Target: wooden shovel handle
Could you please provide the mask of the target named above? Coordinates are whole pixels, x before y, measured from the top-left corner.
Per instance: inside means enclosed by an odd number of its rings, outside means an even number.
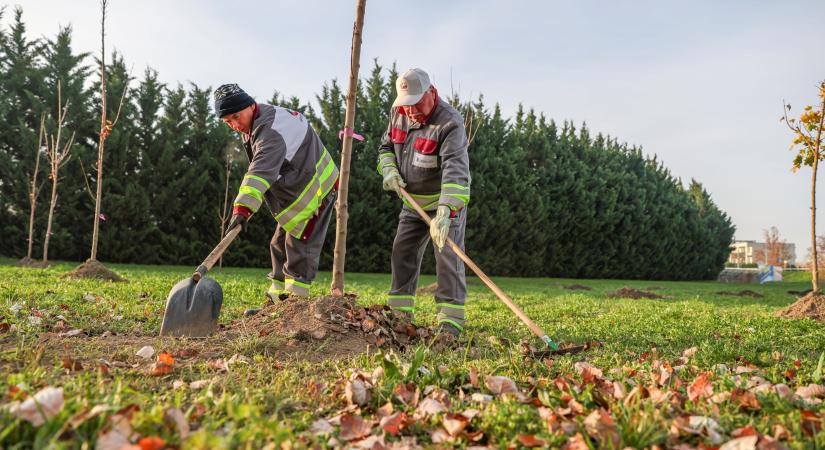
[[[240,233],[242,230],[242,225],[238,225],[231,230],[225,236],[206,258],[193,274],[192,279],[197,282],[209,271],[220,258],[224,252],[233,241]]]
[[[491,279],[472,261],[456,243],[447,237],[447,244],[459,257],[496,295],[532,332],[550,345],[549,340],[546,333],[521,310]],[[408,192],[404,189],[399,187],[400,193],[407,202],[412,207],[429,226],[431,219],[428,214],[419,206]]]

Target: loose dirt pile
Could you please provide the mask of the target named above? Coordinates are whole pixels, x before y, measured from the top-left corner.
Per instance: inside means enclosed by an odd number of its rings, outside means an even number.
[[[72,278],[76,278],[97,279],[118,282],[123,282],[128,281],[121,277],[116,273],[107,268],[101,263],[98,261],[87,260],[87,261],[70,272],[65,276]]]
[[[42,260],[37,260],[29,257],[25,257],[16,262],[16,266],[20,267],[35,268],[47,268],[51,265],[47,262],[43,262]]]
[[[804,318],[808,318],[825,323],[825,295],[821,294],[810,293],[799,299],[784,310],[780,311],[776,314],[779,317],[793,319]]]
[[[628,287],[625,287],[609,293],[606,295],[610,298],[624,298],[639,299],[643,298],[650,299],[661,299],[666,297],[657,294],[636,289]]]
[[[763,298],[764,295],[748,289],[737,292],[723,291],[716,292],[717,295],[737,296],[742,297],[759,298]]]
[[[578,284],[574,284],[570,285],[562,285],[562,288],[570,290],[582,290],[589,291],[593,289],[590,287]]]
[[[387,305],[373,305],[366,307],[357,304],[354,296],[338,297],[327,296],[314,299],[290,297],[266,306],[253,316],[235,321],[221,333],[228,339],[242,335],[264,337],[271,336],[285,340],[284,349],[286,353],[301,353],[307,351],[317,351],[323,359],[345,357],[365,352],[370,348],[394,349],[400,351],[434,335],[431,329],[414,325],[405,317],[395,314]]]

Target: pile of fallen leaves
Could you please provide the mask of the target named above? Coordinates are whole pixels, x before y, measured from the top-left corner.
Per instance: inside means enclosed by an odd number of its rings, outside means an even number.
[[[721,364],[710,371],[701,370],[690,362],[697,350],[694,346],[673,361],[661,360],[654,355],[642,355],[640,362],[650,363],[645,369],[626,367],[612,369],[609,374],[585,361],[575,362],[572,373],[563,373],[554,379],[528,377],[524,383],[517,383],[510,377],[499,375],[482,375],[472,368],[467,375],[451,374],[447,366],[436,369],[441,382],[420,384],[423,379],[432,380],[433,370],[423,366],[408,368],[405,376],[385,355],[382,366],[370,372],[357,371],[330,388],[318,383],[314,388],[339,400],[342,407],[316,420],[305,433],[305,439],[319,441],[331,447],[379,449],[410,449],[433,444],[482,448],[552,447],[573,450],[593,448],[623,448],[621,427],[651,419],[661,435],[660,447],[684,449],[717,448],[722,450],[783,449],[786,442],[792,442],[792,431],[777,422],[769,429],[758,430],[752,424],[726,430],[720,417],[722,409],[737,410],[749,415],[759,415],[764,403],[774,405],[779,401],[789,402],[799,409],[798,427],[807,440],[821,431],[825,415],[821,407],[825,394],[825,386],[814,384],[797,386],[795,390],[783,383],[774,384],[763,377],[755,367],[747,363],[731,369]],[[543,431],[531,434],[518,434],[511,440],[485,428],[491,422],[484,417],[496,414],[501,401],[515,403],[534,410],[541,422]]]

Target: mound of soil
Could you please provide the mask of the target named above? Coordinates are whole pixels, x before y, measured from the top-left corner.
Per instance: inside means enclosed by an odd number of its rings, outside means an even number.
[[[21,267],[30,267],[35,261],[35,260],[27,256],[19,260],[16,264],[16,266]]]
[[[128,281],[116,273],[107,268],[101,263],[95,260],[88,260],[70,272],[65,276],[72,278],[76,278],[97,279],[118,282],[123,282]]]
[[[563,285],[561,286],[565,289],[572,290],[584,290],[589,291],[593,289],[590,287],[578,284],[573,284],[571,285]]]
[[[659,286],[650,286],[644,289],[648,291],[660,290],[664,290],[666,288]]]
[[[636,289],[628,287],[624,287],[615,291],[608,293],[607,296],[611,298],[626,298],[639,299],[643,298],[652,299],[661,299],[665,297],[657,294]]]
[[[366,307],[357,304],[353,295],[342,297],[328,296],[312,299],[291,296],[265,307],[253,316],[240,319],[232,323],[223,333],[225,337],[230,339],[239,334],[263,337],[272,336],[286,340],[285,348],[288,353],[307,351],[316,347],[323,347],[323,359],[350,356],[365,352],[370,347],[374,348],[395,349],[401,351],[423,339],[433,336],[432,330],[414,325],[401,315],[395,315],[387,305],[373,305]]]
[[[431,284],[426,286],[422,286],[417,288],[416,293],[418,295],[434,295],[438,287],[438,283],[433,283]]]
[[[792,319],[805,318],[810,318],[825,323],[825,295],[821,294],[817,294],[812,292],[799,299],[784,310],[780,311],[776,314],[779,317]]]
[[[761,298],[765,296],[761,294],[748,289],[737,292],[723,291],[716,292],[717,296],[718,295],[739,296],[740,297]]]

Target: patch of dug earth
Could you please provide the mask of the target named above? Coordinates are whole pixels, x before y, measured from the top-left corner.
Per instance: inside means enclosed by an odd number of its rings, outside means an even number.
[[[416,293],[418,295],[434,295],[438,287],[438,283],[432,283],[432,284],[425,286],[424,286],[417,288]]]
[[[739,297],[762,298],[764,297],[764,295],[748,289],[737,292],[723,291],[716,292],[717,295],[740,296]]]
[[[572,290],[584,290],[589,291],[593,289],[590,287],[578,284],[573,284],[571,285],[563,285],[561,286],[565,289]]]
[[[810,289],[809,289],[801,291],[789,290],[788,289],[787,293],[794,296],[798,297],[802,297],[809,294],[809,293],[813,291]]]
[[[625,287],[609,293],[606,295],[610,298],[624,298],[639,299],[643,298],[650,299],[661,299],[666,297],[657,294],[636,289],[628,287]]]
[[[805,296],[799,299],[784,310],[780,311],[775,314],[779,317],[793,319],[804,318],[808,318],[825,323],[825,295],[821,294],[816,294],[812,292]]]
[[[364,352],[371,348],[395,349],[401,351],[418,342],[434,335],[431,329],[414,325],[405,317],[395,314],[387,305],[372,305],[365,307],[357,304],[354,296],[337,297],[329,296],[312,299],[291,296],[265,307],[254,316],[235,321],[221,333],[227,340],[244,336],[255,336],[274,339],[281,342],[274,351],[284,356],[295,356],[305,359],[317,360],[345,358]]]
[[[87,261],[64,276],[74,278],[97,279],[118,282],[123,282],[128,281],[116,273],[107,268],[101,263],[98,261],[87,260]]]

